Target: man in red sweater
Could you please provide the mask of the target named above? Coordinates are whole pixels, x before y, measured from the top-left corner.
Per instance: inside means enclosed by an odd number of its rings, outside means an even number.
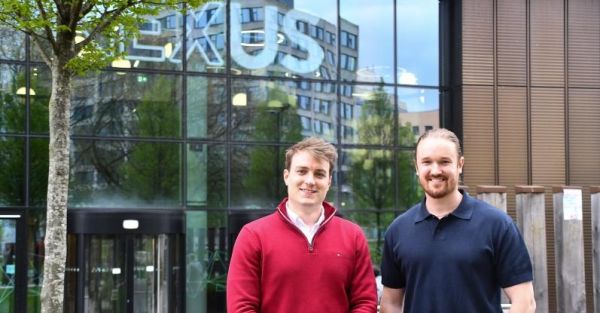
[[[283,176],[289,194],[277,207],[274,213],[245,225],[239,233],[234,246],[227,279],[227,313],[249,312],[272,313],[339,313],[350,312],[373,313],[377,311],[377,299],[374,273],[366,239],[360,227],[335,215],[336,208],[324,201],[332,180],[332,174],[337,155],[335,147],[320,138],[308,138],[287,149]]]

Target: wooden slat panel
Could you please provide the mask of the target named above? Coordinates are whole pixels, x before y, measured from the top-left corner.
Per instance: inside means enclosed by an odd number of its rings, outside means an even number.
[[[564,93],[563,88],[531,88],[532,140],[532,164],[533,184],[540,185],[559,185],[565,183],[564,114]]]
[[[465,156],[464,183],[469,186],[484,185],[494,185],[494,140],[493,117],[493,88],[480,86],[465,86],[463,90],[463,151]]]
[[[600,90],[596,89],[575,89],[571,88],[569,91],[569,142],[570,154],[570,183],[576,185],[585,186],[596,185],[600,184],[600,107],[599,103],[600,95]]]
[[[560,87],[564,86],[564,17],[563,0],[531,0],[531,45],[531,80],[532,86],[549,86]]]
[[[497,2],[497,42],[498,84],[503,85],[524,86],[526,83],[526,75],[527,71],[526,62],[527,55],[526,44],[526,1],[522,0],[506,0]]]
[[[463,84],[477,84],[492,85],[494,77],[493,65],[493,24],[490,22],[493,21],[493,0],[466,0],[462,2],[462,17],[463,21],[462,40]]]
[[[569,92],[569,146],[570,184],[585,186],[591,186],[600,184],[600,135],[600,107],[598,103],[600,96],[600,89],[575,89],[571,88]],[[592,260],[592,251],[591,206],[589,188],[584,188],[583,205],[584,239],[584,249],[586,277],[593,277]],[[594,312],[593,293],[593,280],[589,278],[586,282],[587,306],[588,312]]]
[[[597,88],[600,84],[600,1],[581,0],[579,1],[568,1],[569,6],[568,17],[568,59],[569,87],[588,87]]]
[[[532,164],[533,184],[547,186],[546,199],[546,212],[548,264],[549,299],[556,302],[556,281],[554,241],[554,227],[553,200],[551,186],[564,184],[565,180],[564,118],[564,95],[563,88],[531,88],[531,126]],[[556,312],[556,303],[550,303],[550,312]]]
[[[498,149],[499,153],[499,183],[504,186],[525,185],[528,183],[527,178],[527,152],[528,154],[527,139],[526,87],[500,87],[498,90],[498,137],[499,145]],[[513,188],[508,188],[507,193],[507,210],[510,215],[516,217],[516,209],[515,196]]]

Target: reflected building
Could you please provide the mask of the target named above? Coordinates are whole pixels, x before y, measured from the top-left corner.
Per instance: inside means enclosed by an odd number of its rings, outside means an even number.
[[[395,12],[394,1],[380,1],[388,16],[367,22],[373,16],[354,10],[357,5],[334,1],[251,0],[247,1],[211,2],[186,12],[164,11],[140,24],[140,35],[122,47],[129,54],[106,69],[74,79],[71,109],[71,167],[69,192],[66,287],[66,312],[224,312],[225,285],[229,255],[239,228],[246,222],[271,212],[286,192],[282,179],[284,150],[304,137],[317,136],[336,144],[340,157],[327,200],[335,204],[344,216],[360,224],[368,235],[375,265],[379,262],[380,235],[388,223],[420,196],[415,182],[404,164],[412,148],[397,121],[417,121],[424,110],[410,108],[399,89],[412,91],[425,89],[437,95],[440,86],[402,86],[395,81],[396,71],[393,23]],[[50,73],[24,35],[2,29],[15,45],[0,39],[0,95],[0,213],[1,241],[6,247],[23,246],[2,258],[5,276],[0,285],[11,293],[0,301],[0,312],[38,312],[44,251],[45,204],[48,157],[48,103],[51,87]],[[435,113],[439,97],[427,97]],[[382,191],[377,196],[366,195],[370,186]],[[374,30],[391,40],[380,41],[372,36]],[[370,55],[375,51],[384,53],[386,62]],[[429,39],[437,50],[438,34]]]

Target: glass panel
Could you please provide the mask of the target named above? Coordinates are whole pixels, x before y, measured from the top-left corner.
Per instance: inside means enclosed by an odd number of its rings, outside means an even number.
[[[27,229],[28,233],[27,239],[28,238],[27,246],[29,262],[28,260],[27,281],[27,312],[32,313],[38,313],[41,311],[40,306],[40,296],[42,284],[44,259],[45,255],[44,251],[45,222],[46,213],[45,209],[40,209],[30,210]]]
[[[17,205],[24,205],[25,189],[25,142],[23,138],[0,137],[0,206]]]
[[[435,89],[407,88],[398,88],[398,101],[399,123],[401,127],[399,130],[400,135],[405,134],[405,136],[400,138],[399,143],[406,146],[413,146],[419,136],[427,130],[439,127],[439,91]],[[412,132],[412,138],[408,135]]]
[[[286,147],[260,146],[234,146],[232,150],[231,186],[232,206],[240,208],[259,209],[267,209],[274,208],[287,193],[283,179],[284,157]]]
[[[191,10],[186,22],[187,38],[186,44],[187,48],[185,56],[188,60],[187,69],[191,71],[214,72],[225,72],[225,58],[227,46],[226,44],[225,25],[226,7],[224,1],[213,1],[206,4],[199,8]]]
[[[10,219],[0,219],[0,248],[2,252],[0,256],[0,312],[13,313],[15,312],[15,284],[16,262],[16,220]]]
[[[72,149],[71,178],[69,196],[69,205],[75,207],[179,207],[180,203],[181,179],[181,145],[174,143],[157,143],[114,141],[73,141]]]
[[[0,27],[0,59],[11,60],[25,60],[26,57],[25,52],[25,37],[24,33],[3,27]]]
[[[22,133],[25,129],[26,110],[25,101],[27,94],[25,82],[25,73],[23,67],[14,65],[0,64],[0,89],[0,133]],[[30,89],[29,93],[32,98],[33,96]]]
[[[80,270],[77,260],[77,252],[78,234],[67,233],[67,258],[65,272],[65,313],[76,313],[77,295],[77,289],[78,281],[77,277]]]
[[[412,151],[403,151],[398,153],[398,166],[399,170],[398,175],[398,202],[396,208],[402,211],[404,211],[416,204],[424,197],[423,191],[419,184],[418,178],[415,174],[414,159],[414,150]]]
[[[135,313],[152,313],[157,312],[157,305],[159,300],[165,300],[160,296],[163,285],[158,282],[162,282],[161,276],[164,276],[164,263],[160,264],[161,266],[154,261],[158,259],[156,254],[157,250],[155,247],[159,242],[153,237],[147,236],[140,236],[135,238],[134,242],[133,253],[134,258],[133,269],[133,305]]]
[[[45,208],[47,193],[48,172],[49,164],[48,139],[30,139],[30,159],[29,182],[29,197],[30,205],[36,207]]]
[[[125,44],[127,55],[124,60],[115,61],[110,65],[114,68],[142,68],[180,70],[182,69],[182,57],[186,53],[182,51],[183,25],[183,16],[179,11],[169,10],[160,12],[155,16],[145,16],[144,21],[140,26],[140,35]]]
[[[272,141],[294,143],[308,136],[318,136],[330,141],[334,141],[336,125],[335,112],[336,94],[332,84],[320,84],[321,89],[314,88],[312,82],[302,81],[279,81],[235,80],[232,87],[233,103],[232,129],[234,139],[242,140]]]
[[[31,72],[31,87],[33,91],[30,90],[30,124],[31,132],[36,133],[48,133],[49,115],[48,107],[51,93],[51,81],[52,83],[51,73],[46,66],[33,66]]]
[[[231,43],[232,73],[284,77],[300,77],[332,80],[336,78],[336,69],[335,62],[328,61],[328,52],[332,60],[336,59],[337,50],[336,41],[337,31],[336,0],[326,0],[317,2],[313,1],[282,1],[272,2],[268,6],[249,1],[235,1],[231,3]]]
[[[102,236],[98,235],[89,237],[89,241],[86,245],[85,255],[85,280],[86,284],[84,290],[84,312],[91,313],[124,313],[127,296],[127,286],[126,281],[127,274],[126,261],[126,241],[112,236]]]
[[[176,76],[140,73],[119,74],[104,72],[99,75],[75,81],[72,101],[71,124],[72,134],[79,135],[127,136],[158,137],[176,137],[180,136],[182,85],[180,76]]]
[[[187,179],[187,205],[213,209],[218,208],[226,208],[227,204],[226,173],[227,156],[226,155],[225,146],[196,143],[188,144],[187,161],[187,168],[188,172]]]
[[[186,312],[190,313],[203,312],[225,312],[225,289],[228,253],[226,245],[227,240],[226,223],[227,216],[225,212],[187,211],[186,216]]]
[[[73,83],[73,92],[71,100],[71,132],[75,135],[176,137],[181,135],[181,113],[182,85],[180,76],[165,75],[142,73],[125,73],[101,72],[82,78],[75,79]],[[35,133],[48,133],[48,105],[51,89],[51,78],[49,72],[44,66],[33,70],[36,83],[31,85],[36,94],[31,97],[31,130]]]
[[[393,88],[378,86],[352,85],[343,85],[341,88],[342,94],[340,108],[342,120],[342,137],[344,142],[366,144],[392,146],[394,143],[394,93]]]
[[[379,211],[377,210],[366,210],[353,211],[345,212],[344,217],[360,225],[366,235],[369,245],[372,262],[377,268],[381,264],[381,260],[384,232],[397,215],[398,213],[384,210]]]
[[[188,77],[187,82],[187,136],[193,138],[225,138],[227,129],[227,90],[224,79],[200,77]]]
[[[372,209],[377,210],[390,209],[394,207],[394,180],[396,179],[393,174],[394,163],[393,152],[389,150],[349,149],[343,149],[341,157],[342,166],[345,170],[341,174],[342,196],[342,206],[346,209]]]
[[[357,81],[394,83],[394,46],[393,31],[394,19],[393,0],[372,0],[366,6],[362,0],[345,0],[340,2],[341,27],[340,42],[341,56],[340,61],[342,80]]]
[[[405,0],[397,0],[397,56],[398,64],[397,75],[398,83],[409,85],[430,85],[435,86],[439,85],[439,0],[425,0],[421,1]]]

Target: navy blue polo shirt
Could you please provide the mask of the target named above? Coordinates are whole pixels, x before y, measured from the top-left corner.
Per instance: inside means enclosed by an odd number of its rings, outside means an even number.
[[[395,219],[386,231],[381,271],[383,285],[390,288],[405,288],[404,313],[448,312],[475,313],[502,312],[500,302],[501,289],[533,280],[531,261],[521,234],[510,217],[500,210],[484,202],[471,197],[464,192],[462,201],[452,213],[441,219],[429,214],[425,206],[425,199]]]

